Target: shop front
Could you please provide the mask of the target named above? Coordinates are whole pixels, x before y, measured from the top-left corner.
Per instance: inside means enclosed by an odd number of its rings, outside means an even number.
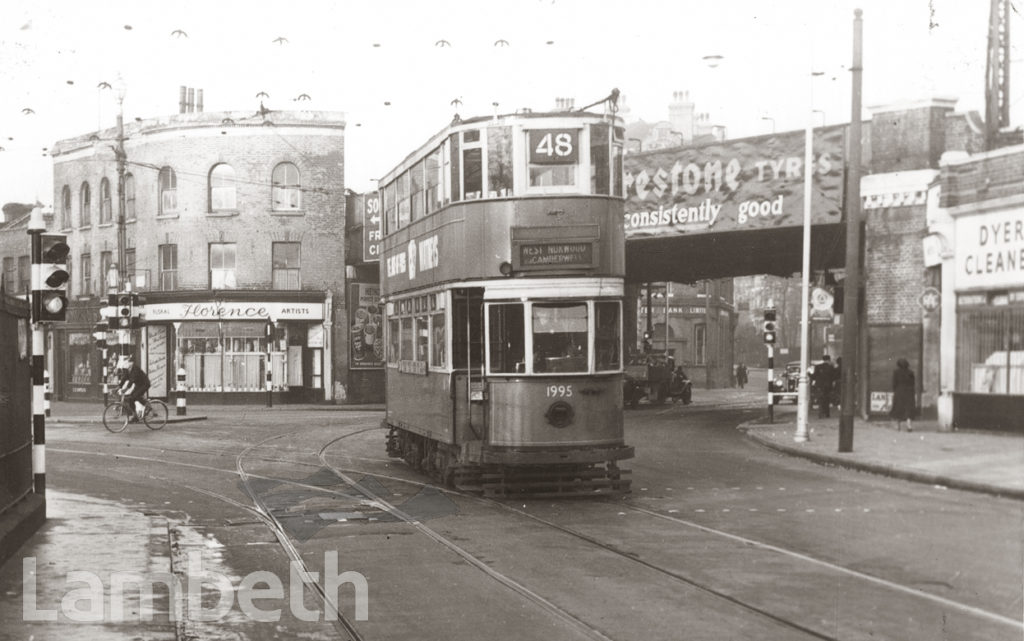
[[[305,294],[288,300],[184,300],[162,301],[148,296],[145,308],[146,325],[142,347],[144,365],[151,378],[153,396],[165,396],[176,387],[177,372],[182,371],[189,404],[264,403],[267,399],[268,372],[273,402],[293,403],[325,401],[325,353],[329,354],[328,335],[324,326],[324,294]]]
[[[955,349],[953,407],[953,426],[960,428],[1024,432],[1024,206],[999,210],[961,214],[955,218],[954,277],[955,311]]]

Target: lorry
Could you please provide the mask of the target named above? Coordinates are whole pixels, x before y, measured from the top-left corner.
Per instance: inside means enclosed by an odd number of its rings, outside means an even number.
[[[662,404],[668,398],[674,363],[672,358],[663,353],[652,352],[633,354],[628,360],[624,371],[623,396],[625,407],[636,408],[640,400],[645,397],[653,404]]]

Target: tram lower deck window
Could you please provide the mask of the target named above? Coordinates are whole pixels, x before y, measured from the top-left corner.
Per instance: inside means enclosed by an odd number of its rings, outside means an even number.
[[[587,350],[588,313],[586,302],[577,303],[536,303],[532,305],[533,370],[538,373],[549,372],[555,373],[578,372],[586,372],[588,367]]]

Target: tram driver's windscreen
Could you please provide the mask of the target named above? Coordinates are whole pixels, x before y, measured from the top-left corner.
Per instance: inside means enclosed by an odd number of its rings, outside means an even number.
[[[534,358],[534,372],[587,372],[587,305],[584,301],[578,303],[552,303],[536,304],[532,305]]]

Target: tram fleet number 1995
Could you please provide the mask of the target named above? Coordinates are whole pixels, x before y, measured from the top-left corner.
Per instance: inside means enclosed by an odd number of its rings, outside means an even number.
[[[573,385],[549,385],[547,388],[547,397],[550,398],[554,397],[559,398],[568,398],[573,396]]]

